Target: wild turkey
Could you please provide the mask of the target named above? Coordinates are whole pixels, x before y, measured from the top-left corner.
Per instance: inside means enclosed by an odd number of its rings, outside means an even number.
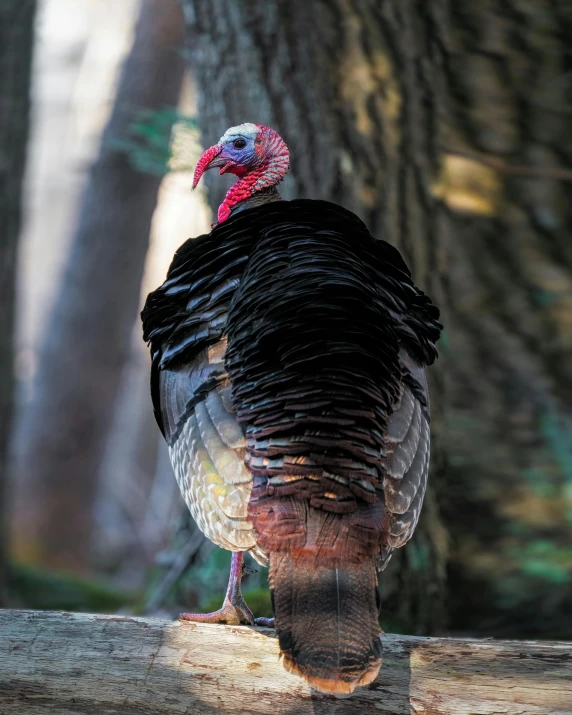
[[[242,551],[249,551],[260,564],[268,562],[275,623],[284,666],[323,692],[346,693],[374,681],[381,663],[377,569],[383,569],[394,549],[405,544],[415,530],[425,492],[429,459],[429,402],[424,367],[434,362],[440,329],[438,311],[414,283],[397,249],[373,237],[354,214],[330,202],[314,200],[281,201],[276,186],[290,167],[288,149],[279,135],[269,127],[248,123],[233,127],[201,157],[195,172],[193,189],[205,170],[215,167],[239,177],[226,196],[212,232],[186,242],[177,251],[164,284],[149,296],[142,314],[145,340],[150,342],[152,357],[151,389],[156,418],[167,443],[182,495],[201,530],[216,544],[234,552],[228,591],[222,610],[211,614],[183,614],[180,619],[253,624],[253,618],[241,595]]]

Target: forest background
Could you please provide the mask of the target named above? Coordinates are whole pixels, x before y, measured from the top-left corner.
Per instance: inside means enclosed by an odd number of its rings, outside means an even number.
[[[289,143],[293,165],[282,195],[329,199],[358,213],[374,233],[399,247],[419,284],[441,308],[445,330],[431,377],[434,445],[430,489],[415,539],[397,554],[381,578],[383,627],[388,631],[572,639],[572,207],[569,197],[572,179],[572,7],[564,0],[484,0],[478,3],[411,0],[278,0],[266,3],[239,0],[6,0],[0,8],[0,599],[3,606],[175,615],[178,611],[217,607],[225,586],[229,554],[206,543],[186,513],[152,414],[148,390],[149,353],[142,341],[138,312],[145,295],[162,281],[174,250],[187,238],[207,231],[228,182],[208,176],[206,191],[190,192],[191,172],[202,148],[215,142],[227,127],[247,120],[275,127]],[[270,607],[263,569],[245,583],[247,598],[256,615],[267,615]]]

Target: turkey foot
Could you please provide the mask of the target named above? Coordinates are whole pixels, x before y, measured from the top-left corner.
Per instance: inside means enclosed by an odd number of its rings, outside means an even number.
[[[275,626],[275,620],[272,616],[272,618],[264,617],[258,617],[260,618],[255,618],[254,623],[257,626],[272,628],[276,627]]]
[[[253,625],[260,620],[269,621],[274,619],[255,619],[251,611],[248,607],[241,593],[241,582],[244,575],[256,572],[244,563],[243,552],[233,552],[228,586],[223,605],[219,610],[206,614],[184,613],[179,616],[180,621],[189,621],[207,623],[213,623],[233,625]]]

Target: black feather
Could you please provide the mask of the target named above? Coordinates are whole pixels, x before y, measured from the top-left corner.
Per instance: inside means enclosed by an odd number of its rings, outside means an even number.
[[[373,236],[355,214],[325,201],[275,201],[241,212],[216,227],[211,234],[188,241],[177,251],[164,285],[149,295],[142,314],[145,339],[150,342],[153,361],[151,381],[155,416],[168,442],[177,438],[180,420],[216,387],[232,386],[232,408],[246,435],[245,461],[253,478],[249,508],[258,546],[270,555],[276,625],[286,666],[327,692],[349,692],[357,685],[372,682],[381,663],[374,560],[386,563],[393,549],[406,541],[415,527],[425,491],[428,460],[428,401],[423,367],[434,362],[440,329],[438,308],[415,286],[398,250]],[[179,390],[178,383],[193,373],[194,360],[209,366],[205,351],[227,339],[225,361],[202,370],[200,380]],[[169,400],[170,389],[184,395],[184,399]]]

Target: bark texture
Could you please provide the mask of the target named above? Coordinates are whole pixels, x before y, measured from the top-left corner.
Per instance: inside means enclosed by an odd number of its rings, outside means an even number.
[[[450,628],[507,635],[572,635],[572,613],[566,604],[572,597],[570,526],[572,515],[572,445],[570,415],[572,391],[572,206],[567,198],[572,177],[572,138],[568,127],[572,105],[571,7],[562,0],[494,0],[469,4],[447,0],[281,1],[261,4],[250,0],[184,0],[191,65],[198,83],[200,117],[205,146],[217,140],[227,127],[247,120],[271,125],[285,136],[292,153],[292,171],[283,195],[330,199],[358,213],[376,234],[401,249],[417,282],[441,308],[446,329],[436,369],[431,371],[433,426],[432,485],[418,532],[385,579],[386,609],[419,633],[443,625],[446,545]],[[218,177],[209,176],[212,206],[219,205],[224,189]]]
[[[303,680],[286,672],[278,660],[278,643],[269,629],[198,624],[181,624],[152,619],[31,611],[6,611],[0,614],[0,711],[5,715],[38,715],[48,713],[82,715],[104,713],[111,715],[220,715],[268,715],[411,715],[570,715],[572,711],[572,665],[569,655],[572,644],[423,638],[389,635],[383,636],[384,661],[378,678],[368,688],[359,688],[348,698],[337,698],[313,692]]]
[[[36,4],[34,0],[11,0],[0,5],[0,367],[0,607],[4,602],[6,583],[6,513],[8,451],[14,404],[14,331],[17,247],[21,224],[22,191],[29,127],[31,62],[34,38],[34,23]]]
[[[185,3],[191,68],[197,81],[199,113],[205,147],[217,141],[227,127],[247,120],[267,124],[287,138],[293,165],[281,192],[285,198],[302,197],[331,200],[359,214],[373,233],[400,247],[418,283],[439,306],[444,304],[437,233],[437,209],[431,197],[432,180],[437,171],[436,107],[430,95],[428,18],[411,16],[413,4],[393,2],[281,2],[271,3],[189,0]],[[444,624],[444,586],[446,542],[431,489],[415,537],[405,550],[397,551],[382,578],[384,598],[382,624],[394,623],[421,633],[437,629]],[[226,191],[219,177],[208,175],[211,205],[216,209]],[[433,444],[433,481],[437,481],[442,467],[436,432]],[[440,412],[439,398],[433,400],[433,414]],[[433,386],[434,398],[443,391],[438,384]]]
[[[82,570],[88,566],[93,516],[93,504],[106,434],[111,422],[122,371],[128,359],[132,328],[137,318],[140,286],[152,218],[161,177],[136,172],[125,154],[115,150],[112,142],[125,135],[141,109],[160,109],[177,104],[184,69],[180,51],[183,41],[182,16],[175,0],[142,0],[133,46],[121,72],[116,101],[102,139],[99,156],[90,172],[70,255],[40,353],[36,396],[24,428],[27,434],[27,450],[18,474],[29,481],[26,492],[34,502],[28,513],[31,523],[19,525],[18,553],[24,558],[59,568]]]

